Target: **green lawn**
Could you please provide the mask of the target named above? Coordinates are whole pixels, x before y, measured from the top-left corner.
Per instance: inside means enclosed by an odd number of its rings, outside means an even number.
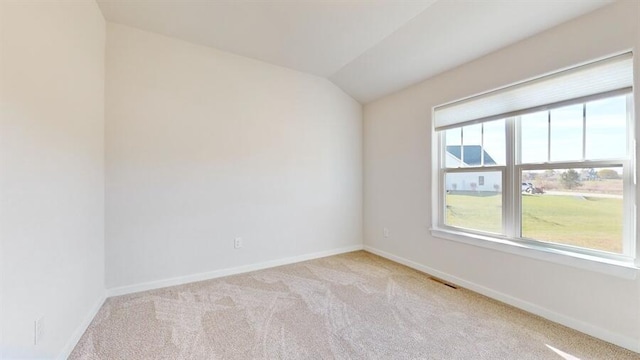
[[[531,196],[523,195],[522,205],[523,211],[523,223],[522,236],[535,239],[597,249],[617,253],[622,253],[622,233],[623,211],[622,199],[570,196],[538,195]],[[449,225],[497,233],[502,232],[501,215],[501,195],[484,196],[452,194],[448,194],[446,198],[447,204],[446,223]]]

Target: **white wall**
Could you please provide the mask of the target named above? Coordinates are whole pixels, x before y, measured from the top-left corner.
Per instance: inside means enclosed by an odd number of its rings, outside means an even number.
[[[639,24],[640,20],[639,2],[623,1],[597,11],[379,100],[364,107],[365,181],[364,189],[365,246],[424,269],[429,269],[447,277],[461,280],[476,289],[527,308],[640,352],[640,280],[631,280],[432,237],[430,232],[433,198],[431,193],[432,177],[431,167],[432,139],[431,111],[433,106],[482,92],[578,63],[626,50],[640,48]],[[390,238],[383,238],[383,227],[390,228]],[[640,55],[636,53],[636,67],[640,68]],[[636,75],[636,88],[640,82]]]
[[[362,245],[362,107],[327,80],[197,45],[120,25],[107,24],[106,108],[106,148],[107,196],[106,219],[106,282],[108,288],[130,286],[318,252]],[[243,249],[232,248],[235,236],[244,238]]]
[[[33,2],[4,0],[0,2],[0,80],[1,98],[0,143],[0,176],[1,302],[1,324],[2,332],[0,357],[52,358],[69,352],[104,299],[104,72],[105,22],[94,0]],[[43,317],[43,337],[37,346],[33,345],[34,319]]]

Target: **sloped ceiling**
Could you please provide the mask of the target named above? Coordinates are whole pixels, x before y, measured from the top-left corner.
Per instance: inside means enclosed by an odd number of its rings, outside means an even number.
[[[328,78],[361,103],[366,103],[447,70],[608,4],[614,0],[493,0],[489,1],[469,0],[344,0],[251,1],[189,0],[98,0],[98,4],[107,20],[253,58],[277,65]]]

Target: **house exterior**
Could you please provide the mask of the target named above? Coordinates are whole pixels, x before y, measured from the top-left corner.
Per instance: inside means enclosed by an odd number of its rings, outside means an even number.
[[[502,174],[498,171],[484,171],[482,172],[446,173],[446,191],[471,192],[489,192],[493,193],[502,191]],[[476,167],[481,165],[484,157],[484,165],[496,165],[495,160],[479,145],[470,145],[466,146],[454,145],[448,145],[445,157],[445,163],[448,168],[467,167]]]

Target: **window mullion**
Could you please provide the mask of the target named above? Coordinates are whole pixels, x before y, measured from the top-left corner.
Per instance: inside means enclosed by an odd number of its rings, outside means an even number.
[[[551,110],[547,111],[547,162],[551,161]]]
[[[637,231],[637,201],[636,197],[637,179],[636,146],[636,131],[638,131],[635,121],[634,93],[626,96],[627,124],[627,152],[628,162],[624,165],[623,176],[623,184],[624,188],[623,193],[623,204],[625,211],[629,215],[624,218],[623,231],[623,254],[635,257],[635,264],[640,267],[640,245],[636,237]]]
[[[485,165],[484,160],[485,162],[484,155],[485,151],[484,150],[484,124],[485,123],[481,124],[481,140],[480,138],[481,144],[480,156],[481,158],[481,166],[483,166]]]
[[[583,162],[586,158],[586,108],[586,103],[583,103],[583,114],[582,139],[582,158]]]
[[[464,127],[462,127],[460,133],[461,137],[460,138],[460,163],[459,167],[464,167]]]
[[[518,231],[520,222],[517,215],[517,210],[519,206],[518,193],[516,192],[519,187],[516,178],[515,163],[516,153],[515,149],[518,144],[516,140],[516,122],[519,118],[512,117],[505,120],[506,142],[506,164],[503,197],[503,227],[505,235],[509,238],[515,238]]]
[[[438,202],[438,206],[436,214],[437,218],[436,218],[438,226],[441,227],[444,225],[445,221],[444,219],[446,215],[445,193],[446,193],[445,175],[446,161],[446,152],[447,146],[445,132],[440,132],[438,137],[439,147],[438,145],[439,153],[439,159],[440,163],[438,167],[438,187],[439,189],[437,193]]]

